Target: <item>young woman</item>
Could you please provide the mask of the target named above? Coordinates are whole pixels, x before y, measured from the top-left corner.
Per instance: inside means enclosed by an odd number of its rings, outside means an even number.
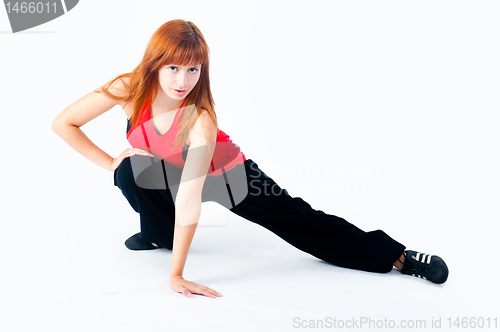
[[[273,180],[264,173],[252,159],[247,159],[237,145],[233,143],[227,134],[218,128],[210,87],[209,72],[209,49],[201,32],[191,21],[173,20],[161,26],[152,36],[141,63],[131,72],[117,77],[73,103],[58,115],[52,125],[53,130],[77,151],[101,167],[114,172],[114,183],[122,192],[134,210],[140,214],[141,231],[126,240],[125,245],[132,250],[147,250],[165,247],[173,251],[170,281],[172,289],[189,297],[194,293],[214,298],[222,295],[211,288],[184,279],[182,275],[188,253],[201,211],[201,202],[215,201],[237,214],[268,229],[298,249],[338,266],[372,272],[387,273],[395,266],[404,274],[420,277],[436,283],[444,283],[448,276],[448,269],[441,257],[408,250],[381,230],[365,232],[342,218],[316,210],[299,197],[292,197]],[[132,147],[113,158],[91,142],[79,127],[118,104],[123,108],[128,119],[127,138]]]

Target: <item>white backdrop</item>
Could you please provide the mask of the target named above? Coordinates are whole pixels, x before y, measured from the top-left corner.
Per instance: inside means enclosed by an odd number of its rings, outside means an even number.
[[[0,331],[128,331],[158,328],[178,330],[220,330],[223,319],[228,330],[297,330],[292,319],[315,320],[329,316],[344,319],[361,316],[416,319],[442,318],[444,328],[448,317],[492,317],[498,313],[496,247],[500,177],[499,138],[500,26],[498,1],[445,1],[265,1],[148,1],[137,2],[84,0],[64,16],[32,29],[12,35],[5,10],[0,10],[2,131],[2,214],[0,250],[4,269],[0,277]],[[113,174],[82,157],[51,130],[52,121],[65,107],[119,74],[131,71],[140,62],[151,34],[165,22],[179,18],[193,21],[203,32],[211,51],[211,83],[220,128],[264,171],[293,196],[300,196],[316,209],[343,217],[366,231],[381,229],[410,249],[441,255],[451,268],[448,283],[438,286],[394,273],[386,275],[364,273],[323,264],[283,242],[273,234],[230,213],[214,203],[206,203],[185,270],[185,277],[213,288],[225,295],[219,299],[185,299],[168,288],[170,251],[132,253],[123,246],[123,241],[139,229],[139,217],[113,183]],[[105,152],[115,157],[129,145],[125,137],[126,117],[119,105],[81,128]]]

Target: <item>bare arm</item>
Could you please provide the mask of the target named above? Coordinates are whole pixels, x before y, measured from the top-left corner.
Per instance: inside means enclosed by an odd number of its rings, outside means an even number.
[[[93,91],[82,97],[64,109],[55,119],[52,124],[52,129],[75,150],[94,163],[108,170],[114,170],[120,163],[94,144],[85,134],[80,128],[82,126],[93,119],[106,112],[118,104],[117,101],[103,94]],[[123,84],[120,80],[117,80],[114,87],[110,88],[110,92],[116,95],[127,93]],[[136,149],[127,149],[121,156],[123,157],[128,154],[143,153]]]
[[[180,184],[175,203],[175,223],[174,238],[172,254],[172,263],[170,275],[171,285],[173,289],[188,296],[192,293],[199,293],[210,297],[221,296],[219,293],[207,287],[184,280],[182,276],[188,253],[198,222],[201,212],[201,196],[203,187],[209,168],[215,146],[217,128],[207,113],[203,113],[198,120],[194,127],[190,132],[189,136],[191,143],[183,170]]]

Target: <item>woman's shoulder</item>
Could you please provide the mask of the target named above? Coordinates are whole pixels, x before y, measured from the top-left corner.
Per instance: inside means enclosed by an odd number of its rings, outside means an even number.
[[[108,89],[108,91],[116,96],[123,98],[127,98],[129,94],[130,82],[130,77],[124,76],[119,79],[115,80]],[[122,100],[118,100],[117,103],[121,106],[125,113],[128,119],[130,119],[133,113],[133,103],[130,102],[126,103]]]
[[[191,145],[192,139],[196,139],[198,137],[203,137],[207,140],[212,141],[216,141],[218,132],[218,129],[215,124],[213,120],[208,112],[205,108],[201,107],[201,112],[198,117],[193,127],[189,131],[188,136],[186,141],[187,145]]]

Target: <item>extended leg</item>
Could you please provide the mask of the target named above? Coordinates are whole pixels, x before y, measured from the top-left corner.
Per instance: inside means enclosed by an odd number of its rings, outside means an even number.
[[[248,194],[245,199],[230,210],[239,215],[268,229],[295,247],[318,258],[339,266],[374,272],[388,272],[393,268],[393,263],[403,252],[406,247],[394,240],[381,230],[365,232],[342,218],[313,209],[309,204],[299,197],[292,197],[271,178],[258,168],[256,163],[250,159],[245,162],[248,185]]]

